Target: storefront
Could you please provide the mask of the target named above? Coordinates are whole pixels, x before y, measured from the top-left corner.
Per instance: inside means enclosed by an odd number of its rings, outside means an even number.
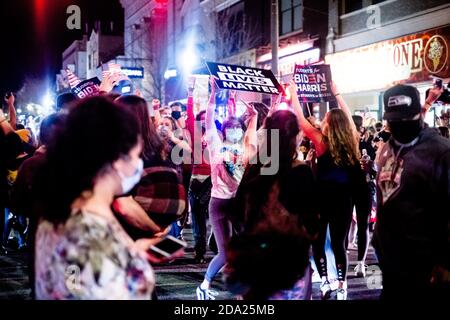
[[[308,40],[295,44],[289,45],[279,50],[279,63],[278,61],[279,77],[281,83],[289,83],[293,76],[294,68],[296,64],[303,65],[313,64],[320,61],[320,48],[315,45],[316,40]],[[271,69],[272,54],[269,52],[258,57],[256,61],[258,68],[267,69]]]
[[[331,54],[325,57],[325,62],[331,65],[333,79],[354,113],[369,113],[380,121],[382,114],[382,95],[386,89],[398,83],[410,84],[416,86],[421,94],[421,101],[425,102],[425,93],[433,84],[436,78],[443,79],[446,88],[450,77],[450,69],[449,64],[450,56],[449,52],[450,46],[450,26],[429,30],[421,33],[409,35],[398,38],[376,43],[362,47]],[[439,113],[444,106],[436,105],[434,109],[428,114],[426,120],[430,125],[434,125],[434,113]]]

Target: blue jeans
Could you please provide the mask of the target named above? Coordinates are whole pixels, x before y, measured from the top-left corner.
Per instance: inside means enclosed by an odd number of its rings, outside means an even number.
[[[170,235],[178,239],[181,239],[181,235],[182,227],[177,224],[177,222],[173,222],[171,226],[171,231],[170,229],[169,235]]]

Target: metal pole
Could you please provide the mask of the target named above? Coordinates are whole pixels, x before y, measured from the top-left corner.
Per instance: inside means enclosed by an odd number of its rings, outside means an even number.
[[[279,35],[279,17],[278,4],[278,0],[271,0],[271,36],[272,58],[272,71],[277,78],[278,78],[278,57]]]

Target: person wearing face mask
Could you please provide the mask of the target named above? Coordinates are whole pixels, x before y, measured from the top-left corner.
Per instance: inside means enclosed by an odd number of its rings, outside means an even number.
[[[167,141],[160,138],[154,125],[150,118],[146,101],[141,97],[133,95],[125,95],[116,100],[120,107],[131,112],[135,117],[142,135],[143,144],[142,157],[144,161],[144,173],[141,180],[129,195],[117,198],[113,206],[119,220],[130,236],[134,239],[145,238],[163,232],[169,232],[166,228],[176,221],[183,218],[186,213],[187,203],[185,190],[181,184],[179,173],[175,170],[175,166],[169,158]]]
[[[150,299],[155,285],[155,276],[149,262],[158,262],[157,258],[148,253],[149,248],[161,239],[141,239],[134,242],[124,230],[116,219],[111,209],[114,197],[128,193],[139,181],[143,172],[142,145],[138,124],[133,115],[103,97],[96,97],[81,101],[79,105],[69,113],[54,140],[47,148],[45,162],[37,173],[33,189],[36,190],[35,205],[40,216],[36,234],[35,275],[36,299]]]
[[[189,197],[192,222],[192,229],[195,243],[194,247],[195,255],[194,259],[196,263],[206,263],[205,257],[207,245],[207,220],[209,215],[208,208],[212,186],[211,181],[211,169],[207,157],[205,133],[205,121],[206,111],[200,111],[195,117],[194,112],[194,97],[195,77],[191,77],[188,86],[187,111],[186,129],[189,131],[192,143],[192,174],[189,185]]]
[[[175,120],[171,117],[163,117],[160,121],[157,130],[158,135],[165,145],[165,153],[164,158],[167,166],[174,168],[177,172],[179,178],[183,185],[185,190],[188,190],[188,183],[186,183],[183,169],[186,157],[190,156],[192,151],[190,143],[189,135],[186,134],[185,130],[178,128]],[[172,228],[169,234],[179,239],[183,238],[182,237],[181,231],[186,220],[182,220],[172,223]]]
[[[208,147],[211,170],[212,189],[209,210],[210,219],[218,250],[218,254],[213,259],[210,263],[206,272],[204,280],[196,290],[198,300],[214,300],[217,293],[209,289],[212,281],[216,275],[225,264],[226,260],[226,247],[232,235],[232,222],[235,211],[233,205],[237,190],[242,178],[248,159],[252,156],[250,147],[244,152],[244,137],[245,127],[238,118],[232,117],[225,120],[222,126],[223,142],[219,135],[214,122],[215,96],[215,80],[211,76],[211,94],[206,113],[206,140]],[[249,123],[246,138],[250,139],[248,145],[253,147],[256,153],[256,127],[257,113],[254,108],[250,111],[252,114],[252,118]]]
[[[416,299],[441,299],[450,295],[450,244],[449,240],[450,212],[450,142],[441,136],[433,129],[424,127],[424,110],[440,96],[442,89],[435,87],[431,89],[423,109],[420,103],[420,95],[415,87],[404,85],[397,85],[384,92],[384,118],[387,122],[392,136],[382,149],[377,163],[378,171],[377,180],[378,210],[377,222],[374,233],[373,244],[379,261],[383,279],[383,288],[381,298],[391,300],[406,297]]]

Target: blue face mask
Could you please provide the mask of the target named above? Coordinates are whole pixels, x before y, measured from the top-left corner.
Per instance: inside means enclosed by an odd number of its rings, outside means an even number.
[[[227,140],[232,143],[236,143],[240,141],[243,137],[244,133],[242,129],[240,128],[226,128],[225,131],[226,140]]]
[[[142,159],[139,159],[138,167],[136,168],[135,173],[131,176],[126,176],[122,174],[122,173],[118,171],[119,177],[121,178],[122,194],[126,194],[130,192],[140,181],[144,170],[144,164]]]

